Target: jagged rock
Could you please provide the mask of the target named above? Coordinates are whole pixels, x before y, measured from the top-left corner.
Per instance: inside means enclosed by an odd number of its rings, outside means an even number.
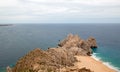
[[[73,64],[76,60],[74,56],[69,53],[66,53],[68,52],[64,49],[66,48],[50,48],[46,51],[44,51],[40,49],[36,48],[38,49],[35,49],[27,54],[19,60],[15,66],[12,71],[15,72],[29,71],[27,72],[34,71],[32,72],[37,71],[41,71],[41,69],[46,72],[51,69],[53,71],[54,71],[60,68],[67,66],[73,66]]]
[[[7,67],[7,72],[60,72],[60,69],[65,67],[69,67],[74,65],[73,63],[77,61],[75,57],[73,56],[78,55],[90,56],[92,53],[92,49],[90,48],[94,48],[97,47],[96,40],[92,37],[91,36],[88,40],[84,40],[82,39],[77,35],[75,35],[69,34],[64,40],[60,41],[60,42],[57,47],[53,48],[47,48],[49,49],[45,51],[40,49],[41,48],[37,48],[31,51],[21,58],[20,58],[16,64],[12,69],[9,67]],[[73,72],[92,72],[89,70],[84,68],[82,69],[75,69],[75,71]],[[69,70],[71,71],[65,71],[68,72],[72,72],[72,69]]]
[[[94,72],[89,69],[83,68],[82,68],[77,70],[79,71],[77,72]]]
[[[7,72],[12,72],[12,70],[9,66],[6,68]]]
[[[71,48],[78,48],[80,49],[76,50],[77,52],[81,52],[76,54],[85,55],[89,55],[89,57],[92,53],[92,49],[90,48],[97,48],[97,44],[95,38],[91,37],[86,40],[81,39],[78,35],[75,35],[69,34],[66,38],[59,43],[58,46],[70,49]],[[74,50],[76,49],[71,49]],[[81,51],[79,51],[79,50],[80,50]]]
[[[75,35],[69,34],[66,38],[59,43],[58,46],[67,48],[74,47],[78,47],[78,42],[79,44],[80,39],[78,35]]]
[[[52,58],[47,52],[42,50],[38,48],[36,49],[35,49],[32,51],[31,51],[19,60],[18,61],[12,71],[15,72],[20,72],[25,71],[23,72],[37,71],[43,67],[41,66],[48,65],[51,63],[52,59]]]
[[[91,47],[92,48],[97,48],[97,46],[96,39],[92,37],[89,37],[87,41],[88,43]]]
[[[80,69],[78,68],[67,68],[61,71],[62,72],[94,72],[89,69],[87,69],[84,67]]]
[[[58,64],[60,64],[64,66],[72,66],[73,64],[76,60],[74,56],[72,56],[74,55],[70,53],[64,48],[51,48],[47,50],[48,53],[52,56],[53,56],[54,61]]]

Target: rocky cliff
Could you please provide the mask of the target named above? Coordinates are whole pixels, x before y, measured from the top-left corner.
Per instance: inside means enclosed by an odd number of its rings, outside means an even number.
[[[90,48],[96,48],[97,46],[97,44],[95,38],[91,37],[86,40],[81,39],[78,35],[75,35],[69,34],[64,40],[60,41],[60,42],[57,47],[54,48],[50,48],[46,50],[45,51],[40,49],[41,48],[37,48],[29,52],[24,56],[17,61],[16,65],[12,69],[8,67],[7,68],[7,72],[93,72],[88,69],[84,68],[80,69],[73,69],[75,70],[68,68],[74,65],[73,63],[77,61],[75,57],[73,56],[78,55],[90,56],[92,53],[92,49]]]
[[[57,45],[60,47],[64,48],[68,50],[71,50],[69,51],[75,53],[73,54],[80,55],[91,55],[92,53],[92,49],[90,48],[97,48],[97,46],[96,39],[92,37],[90,37],[86,40],[81,39],[78,35],[69,34],[64,40],[60,41],[61,42]],[[73,52],[73,51],[74,51],[75,52]]]

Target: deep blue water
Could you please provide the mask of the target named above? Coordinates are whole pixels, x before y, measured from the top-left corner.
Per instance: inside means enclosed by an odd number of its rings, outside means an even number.
[[[46,49],[49,47],[54,47],[58,45],[59,40],[64,39],[69,33],[78,34],[81,38],[86,39],[90,36],[94,36],[96,39],[99,47],[93,52],[97,53],[96,56],[100,57],[102,61],[108,62],[112,64],[114,66],[119,68],[120,70],[120,24],[43,24],[45,25],[37,24],[16,24],[12,26],[0,26],[0,72],[5,72],[5,67],[9,65],[10,66],[14,66],[14,65],[18,59],[24,55],[31,50],[32,50],[35,48],[40,48],[45,50]]]

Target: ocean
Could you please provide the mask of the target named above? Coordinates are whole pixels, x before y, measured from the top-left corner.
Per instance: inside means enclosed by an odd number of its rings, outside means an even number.
[[[120,24],[14,24],[10,26],[0,26],[0,72],[6,72],[5,70],[7,66],[14,66],[18,59],[23,56],[28,52],[34,49],[35,48],[40,48],[45,50],[49,47],[56,47],[60,40],[64,39],[69,33],[76,34],[78,34],[81,38],[86,39],[90,36],[92,36],[96,38],[98,46],[98,48],[93,50],[94,52],[92,57],[96,59],[96,60],[100,60],[104,62],[102,63],[112,68],[118,70],[116,71],[120,72]]]

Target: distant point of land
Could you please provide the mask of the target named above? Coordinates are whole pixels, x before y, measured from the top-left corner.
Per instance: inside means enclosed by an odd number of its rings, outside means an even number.
[[[0,26],[12,26],[14,24],[0,24]]]

